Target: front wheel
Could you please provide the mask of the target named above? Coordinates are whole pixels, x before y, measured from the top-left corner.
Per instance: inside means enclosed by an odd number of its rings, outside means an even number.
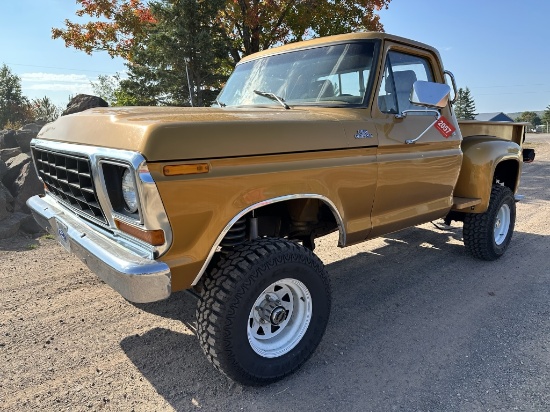
[[[486,213],[476,214],[466,214],[464,219],[463,236],[465,245],[472,255],[477,258],[490,261],[495,260],[503,255],[509,244],[514,230],[516,215],[516,207],[514,197],[512,192],[508,187],[499,185],[494,185],[492,189],[489,205]]]
[[[215,367],[232,379],[244,385],[262,385],[276,381],[294,372],[309,358],[318,345],[324,333],[330,313],[331,296],[329,279],[322,263],[311,251],[295,243],[281,239],[267,239],[263,238],[241,245],[222,258],[205,280],[197,310],[197,334],[203,350]]]

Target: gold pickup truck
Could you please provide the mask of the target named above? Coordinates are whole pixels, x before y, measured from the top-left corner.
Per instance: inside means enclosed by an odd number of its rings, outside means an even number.
[[[338,231],[340,248],[436,219],[462,221],[465,247],[477,258],[495,260],[505,252],[513,232],[516,215],[515,201],[522,167],[523,124],[474,122],[458,123],[452,109],[456,88],[451,72],[444,71],[438,52],[428,45],[381,33],[360,33],[323,38],[270,49],[242,59],[216,101],[216,108],[151,107],[94,109],[61,118],[45,126],[32,144],[33,161],[47,193],[27,201],[37,221],[102,279],[130,301],[149,302],[167,298],[174,290],[193,289],[200,296],[197,311],[197,334],[206,355],[220,371],[242,384],[258,385],[276,381],[298,369],[314,351],[322,337],[330,314],[331,292],[329,277],[321,261],[313,254],[316,238]]]

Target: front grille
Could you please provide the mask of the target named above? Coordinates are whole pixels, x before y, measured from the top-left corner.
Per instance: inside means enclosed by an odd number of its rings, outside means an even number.
[[[87,157],[71,155],[59,152],[56,152],[37,147],[33,147],[32,149],[38,173],[44,182],[50,193],[60,201],[71,208],[77,213],[84,217],[91,218],[103,224],[108,224],[97,197],[92,176],[90,161]]]

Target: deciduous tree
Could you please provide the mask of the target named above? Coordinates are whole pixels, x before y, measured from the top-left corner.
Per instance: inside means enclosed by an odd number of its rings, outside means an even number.
[[[76,0],[80,7],[75,14],[79,17],[88,17],[90,21],[83,23],[76,23],[66,19],[64,29],[52,28],[52,38],[63,38],[67,47],[72,47],[90,54],[94,51],[101,50],[107,51],[112,57],[119,56],[130,60],[132,47],[137,39],[140,39],[149,26],[156,23],[148,5],[143,0]]]
[[[537,113],[533,111],[524,111],[526,112],[522,112],[520,116],[518,116],[515,120],[519,122],[527,122],[531,124],[533,128],[541,124],[541,120]]]
[[[391,0],[361,0],[357,1],[343,0],[338,1],[324,0],[283,0],[279,1],[271,0],[227,0],[225,8],[219,18],[219,24],[223,27],[227,42],[229,51],[234,62],[238,62],[242,56],[257,52],[278,44],[302,40],[316,36],[324,36],[362,30],[383,31],[383,27],[375,11],[383,8],[387,8]]]
[[[117,74],[113,76],[105,75],[99,75],[96,81],[91,83],[92,89],[95,95],[103,99],[108,102],[110,106],[117,106],[116,92],[120,85],[120,77],[117,72]]]
[[[247,55],[280,43],[286,43],[316,36],[323,36],[361,30],[372,30],[383,31],[383,27],[375,11],[388,7],[390,0],[225,0],[217,16],[216,25],[222,29],[228,55],[232,58],[233,63],[238,62],[243,55]],[[65,28],[53,28],[52,33],[53,38],[62,38],[67,46],[82,50],[89,54],[97,50],[105,50],[112,56],[120,56],[126,59],[132,59],[132,46],[140,42],[150,26],[158,23],[151,8],[145,0],[76,0],[81,7],[76,14],[80,17],[88,17],[91,21],[84,23],[76,23],[65,19]],[[181,0],[169,0],[176,7]]]

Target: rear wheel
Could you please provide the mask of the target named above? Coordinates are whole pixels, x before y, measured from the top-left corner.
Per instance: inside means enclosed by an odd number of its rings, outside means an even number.
[[[496,259],[503,255],[509,244],[514,230],[516,214],[516,209],[514,197],[512,192],[508,187],[499,185],[494,185],[492,191],[488,209],[485,213],[477,214],[466,214],[464,219],[463,236],[465,245],[472,255],[478,258],[491,261]]]
[[[331,299],[329,278],[321,261],[309,250],[295,243],[280,239],[259,239],[239,246],[220,260],[206,279],[197,310],[197,333],[203,350],[214,366],[232,379],[244,385],[261,385],[276,381],[294,372],[309,358],[318,345],[324,333],[329,318]]]

